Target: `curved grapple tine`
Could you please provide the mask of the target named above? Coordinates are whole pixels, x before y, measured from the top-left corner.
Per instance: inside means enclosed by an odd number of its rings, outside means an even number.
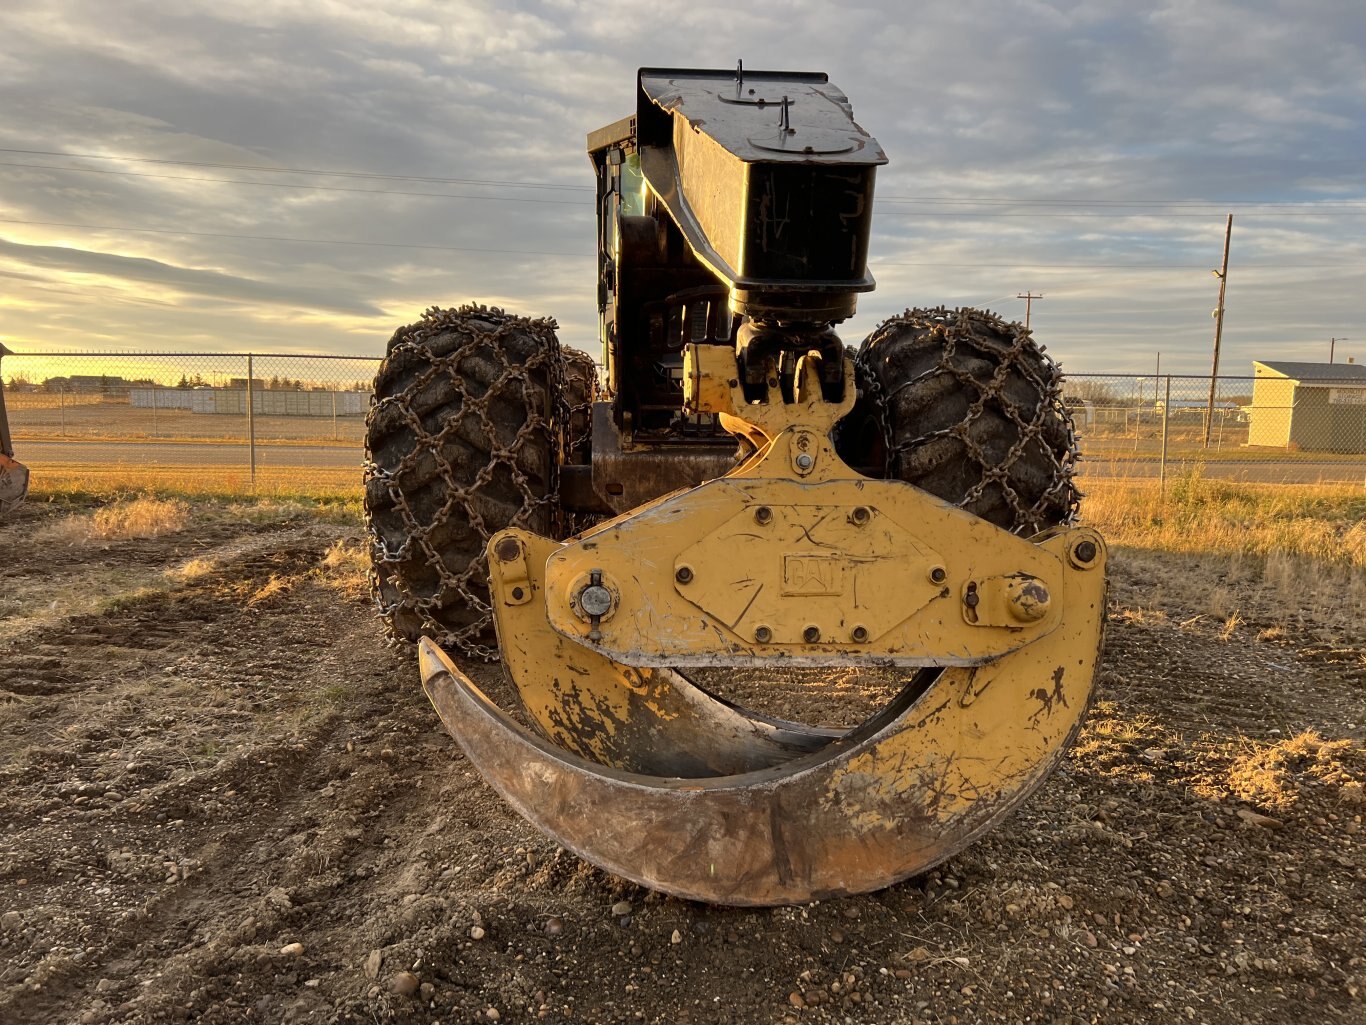
[[[568,662],[540,668],[531,682],[509,670],[509,675],[538,728],[560,748],[603,766],[644,775],[689,778],[732,775],[766,768],[812,752],[844,734],[844,730],[809,727],[753,714],[706,693],[672,670],[633,670],[572,645]],[[443,672],[461,674],[434,643],[424,640],[419,647],[419,659],[424,682]]]
[[[522,599],[495,602],[495,616],[504,666],[533,725],[558,747],[600,765],[645,775],[694,778],[737,774],[766,768],[819,749],[845,732],[776,720],[745,710],[709,694],[672,669],[628,667],[558,635],[547,622],[542,594],[545,559],[561,546],[552,541],[525,534],[515,563],[491,559],[491,573],[521,572]],[[424,678],[446,661],[437,648],[424,642],[419,652]],[[513,593],[514,585],[506,585],[503,593]]]
[[[679,897],[736,905],[783,904],[880,889],[946,859],[1005,816],[1046,778],[1079,727],[1090,693],[1103,607],[1103,584],[1072,578],[1066,597],[1069,614],[1055,632],[988,666],[948,669],[918,697],[913,683],[883,715],[818,751],[759,771],[719,778],[673,779],[623,772],[574,756],[519,727],[427,642],[423,643],[424,688],[446,726],[472,762],[509,803],[557,842],[607,871]]]

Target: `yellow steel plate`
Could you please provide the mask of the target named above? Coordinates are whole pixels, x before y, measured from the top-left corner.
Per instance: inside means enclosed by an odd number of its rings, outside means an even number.
[[[1021,575],[1037,579],[1046,590],[1060,595],[1067,572],[1066,552],[1086,531],[1065,531],[1034,545],[899,481],[828,479],[813,482],[730,476],[666,498],[609,523],[551,554],[545,569],[545,614],[555,631],[617,661],[639,666],[743,665],[776,658],[799,664],[975,665],[991,661],[1056,629],[1061,614],[1056,602],[1040,618],[1004,625],[994,616],[974,624],[965,613],[964,596],[972,584]],[[612,612],[594,624],[576,608],[576,596],[594,571],[615,597]],[[862,527],[851,522],[858,508],[870,515]],[[756,515],[766,508],[772,519],[761,531]],[[943,571],[943,581],[930,578],[936,567]]]
[[[675,568],[675,587],[679,594],[742,639],[755,637],[758,630],[768,628],[773,644],[805,644],[805,632],[814,629],[822,640],[845,641],[861,628],[862,642],[873,641],[941,594],[945,585],[931,581],[931,570],[944,560],[892,518],[863,503],[855,505],[749,505],[697,543],[682,550]],[[677,584],[679,570],[686,567],[688,584]]]

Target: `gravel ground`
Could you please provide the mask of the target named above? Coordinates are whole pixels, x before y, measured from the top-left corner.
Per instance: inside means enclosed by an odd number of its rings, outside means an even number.
[[[1366,1018],[1366,868],[1360,823],[1366,811],[1366,642],[1359,609],[1329,623],[1276,607],[1275,592],[1242,569],[1225,587],[1245,612],[1236,627],[1183,603],[1173,579],[1220,569],[1157,553],[1117,552],[1105,661],[1089,723],[1062,769],[1003,827],[932,873],[870,896],[761,911],[714,908],[654,895],[585,865],[547,841],[501,803],[445,735],[419,690],[413,652],[385,648],[359,582],[359,532],[284,507],[250,519],[217,506],[196,507],[186,526],[153,539],[37,542],[74,511],[33,504],[0,530],[0,1020],[15,1024],[64,1022],[870,1022],[1359,1022]],[[860,701],[859,674],[843,674],[839,692]],[[497,667],[477,667],[480,681],[495,686]]]

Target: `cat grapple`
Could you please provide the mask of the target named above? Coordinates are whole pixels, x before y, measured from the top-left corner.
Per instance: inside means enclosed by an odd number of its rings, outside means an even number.
[[[1107,549],[1098,533],[1076,524],[1075,443],[1057,368],[1022,327],[976,309],[910,308],[847,350],[834,329],[875,284],[866,267],[875,171],[887,158],[825,75],[737,70],[640,70],[635,114],[588,137],[597,186],[598,289],[604,369],[557,341],[554,324],[480,306],[433,310],[391,340],[368,420],[366,494],[375,597],[391,635],[418,643],[422,685],[448,731],[491,785],[528,820],[586,860],[653,889],[733,906],[793,903],[883,888],[949,857],[1002,820],[1045,779],[1079,729],[1090,695],[1102,635]],[[895,680],[890,702],[857,725],[798,722],[729,698],[724,681],[789,671],[837,677],[854,667]],[[521,707],[504,710],[470,678],[475,659],[501,659]]]
[[[11,434],[6,411],[2,377],[0,377],[0,518],[18,507],[28,495],[29,471],[24,465],[15,460]],[[0,343],[0,363],[4,356],[13,353]]]

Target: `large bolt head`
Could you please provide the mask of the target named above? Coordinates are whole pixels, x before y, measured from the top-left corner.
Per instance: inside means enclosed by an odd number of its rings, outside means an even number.
[[[1013,579],[1007,588],[1009,603],[1009,611],[1014,618],[1022,622],[1035,622],[1044,618],[1048,613],[1051,603],[1051,595],[1042,581],[1028,576]]]
[[[605,587],[599,584],[595,584],[585,587],[579,594],[578,602],[583,613],[589,616],[604,616],[612,610],[613,604],[613,598],[611,592]]]

